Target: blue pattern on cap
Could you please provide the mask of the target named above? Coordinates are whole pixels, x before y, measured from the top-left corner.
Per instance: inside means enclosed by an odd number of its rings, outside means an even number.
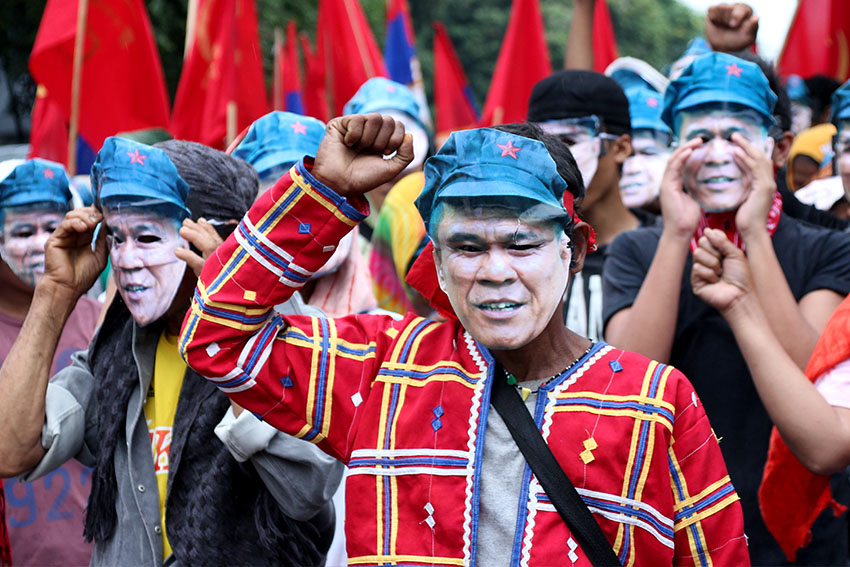
[[[848,80],[833,93],[831,100],[831,114],[830,121],[837,127],[839,126],[838,122],[842,120],[850,119],[850,80]]]
[[[630,114],[632,129],[649,129],[672,134],[672,130],[661,120],[662,102],[663,96],[658,92],[648,88],[642,87],[633,87],[624,91],[629,101]]]
[[[98,154],[91,172],[91,185],[99,204],[106,199],[126,199],[128,203],[139,200],[150,199],[170,204],[181,210],[181,216],[190,217],[191,213],[185,203],[189,192],[189,188],[166,153],[159,149],[148,145],[117,137],[108,137]]]
[[[13,169],[0,183],[0,208],[45,203],[59,204],[69,210],[72,197],[69,187],[69,179],[62,165],[54,162],[38,158],[34,158],[26,161]]]
[[[256,120],[251,126],[246,136],[231,154],[248,162],[256,169],[260,178],[265,179],[280,176],[305,155],[314,156],[325,133],[325,124],[317,119],[289,112],[274,111]]]
[[[447,197],[469,197],[473,198],[509,196],[525,198],[558,209],[565,217],[569,216],[563,204],[563,196],[568,186],[559,174],[555,163],[542,142],[490,128],[482,128],[454,132],[436,155],[428,159],[425,164],[425,187],[415,202],[428,231],[434,208],[440,199]]]
[[[694,60],[677,79],[671,81],[665,93],[662,119],[670,128],[675,130],[675,117],[680,112],[700,105],[711,104],[721,105],[730,103],[740,105],[754,110],[762,117],[763,125],[768,128],[776,123],[772,114],[777,98],[770,88],[768,81],[758,65],[724,53],[714,52]]]
[[[808,90],[802,76],[792,74],[787,77],[784,82],[784,86],[788,96],[791,101],[797,101],[808,105]]]
[[[382,77],[376,77],[368,80],[362,85],[351,99],[344,105],[343,114],[363,114],[385,110],[398,110],[406,113],[412,118],[428,133],[428,127],[420,120],[420,107],[413,92],[404,85]]]

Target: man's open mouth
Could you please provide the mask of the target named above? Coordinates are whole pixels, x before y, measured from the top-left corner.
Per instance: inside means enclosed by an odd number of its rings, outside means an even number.
[[[495,302],[487,302],[476,304],[479,309],[491,311],[505,311],[521,307],[521,303],[510,301],[499,301]]]

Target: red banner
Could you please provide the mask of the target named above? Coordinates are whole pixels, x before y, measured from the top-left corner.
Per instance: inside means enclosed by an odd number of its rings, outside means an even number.
[[[800,0],[779,59],[778,68],[783,76],[794,74],[807,77],[817,74],[824,74],[843,82],[850,76],[850,3],[845,0]]]

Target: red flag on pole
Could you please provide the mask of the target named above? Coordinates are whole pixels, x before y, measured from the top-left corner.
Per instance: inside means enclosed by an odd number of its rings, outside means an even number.
[[[297,54],[297,29],[294,21],[290,20],[287,25],[285,42],[278,39],[279,29],[275,29],[275,92],[274,109],[304,115],[304,104],[301,89],[300,69]]]
[[[537,0],[513,0],[509,23],[501,47],[482,115],[481,127],[526,120],[528,101],[533,87],[538,81],[552,74],[552,69],[546,41],[541,11]]]
[[[785,76],[793,74],[807,77],[817,74],[825,74],[843,82],[850,76],[850,4],[845,0],[799,0],[795,14],[788,32],[778,65],[779,72]]]
[[[305,64],[305,83],[303,91],[305,114],[326,122],[330,119],[326,94],[326,85],[325,58],[319,42],[318,49],[315,53],[306,34],[300,34],[301,46]]]
[[[450,38],[442,23],[435,21],[434,26],[435,33],[434,40],[434,95],[437,126],[436,130],[438,139],[446,138],[452,131],[477,127],[479,115],[465,74]]]
[[[28,158],[38,157],[65,164],[68,157],[68,122],[58,105],[48,95],[47,89],[42,85],[38,85],[36,96],[31,116],[30,147]]]
[[[95,151],[100,148],[105,138],[120,132],[151,128],[168,128],[168,102],[162,69],[147,13],[142,0],[101,0],[90,5],[87,11],[86,30],[79,114],[79,133]],[[77,26],[78,0],[48,0],[29,61],[30,71],[36,82],[44,87],[50,98],[37,100],[34,148],[42,148],[48,137],[51,148],[54,141],[62,136],[55,132],[48,133],[47,128],[58,128],[60,115],[64,125],[64,135],[67,142],[67,124],[71,115],[71,90],[74,44]],[[48,101],[55,106],[51,109],[40,103]],[[61,154],[67,159],[67,148]]]
[[[319,49],[324,52],[332,100],[331,107],[334,115],[341,115],[345,104],[365,81],[376,76],[386,77],[387,73],[384,62],[366,17],[358,0],[320,0],[318,18],[317,41],[323,43]]]
[[[594,11],[592,37],[594,65],[595,72],[603,73],[608,66],[618,57],[618,51],[609,9],[606,0],[596,0]]]
[[[171,128],[175,138],[195,141],[220,149],[226,146],[228,104],[236,109],[235,131],[239,132],[268,111],[258,28],[255,0],[200,0],[189,51],[185,59],[172,115]]]

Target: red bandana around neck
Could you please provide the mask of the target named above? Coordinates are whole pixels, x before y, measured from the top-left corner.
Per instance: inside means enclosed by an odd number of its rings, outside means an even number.
[[[702,212],[700,221],[690,243],[690,249],[693,254],[698,247],[698,242],[707,228],[723,230],[729,240],[737,247],[746,252],[746,246],[736,226],[735,222],[736,210],[713,213]],[[783,200],[780,193],[776,190],[767,218],[766,227],[771,238],[775,233],[781,217]]]

